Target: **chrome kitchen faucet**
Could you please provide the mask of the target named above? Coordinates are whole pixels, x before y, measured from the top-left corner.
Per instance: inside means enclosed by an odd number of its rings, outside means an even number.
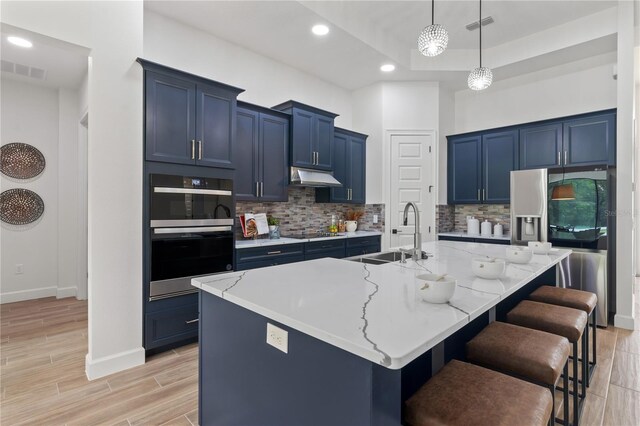
[[[420,227],[420,219],[419,212],[418,208],[415,203],[410,202],[405,205],[403,216],[403,223],[406,227],[408,223],[408,215],[409,207],[413,207],[414,214],[415,218],[414,229],[414,248],[410,252],[414,261],[421,260],[423,255],[422,252],[421,238]]]

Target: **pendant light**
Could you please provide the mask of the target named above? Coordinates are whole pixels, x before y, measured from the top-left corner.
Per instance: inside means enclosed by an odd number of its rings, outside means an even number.
[[[434,24],[434,0],[432,0],[432,24],[424,28],[418,38],[417,45],[418,43],[418,49],[423,55],[431,57],[437,56],[446,49],[448,42],[448,33],[442,25],[438,24]]]
[[[468,77],[468,87],[473,90],[477,91],[486,89],[491,85],[493,77],[492,72],[489,68],[482,66],[482,10],[481,6],[482,0],[479,0],[479,11],[480,9],[479,18],[479,67],[472,70]]]

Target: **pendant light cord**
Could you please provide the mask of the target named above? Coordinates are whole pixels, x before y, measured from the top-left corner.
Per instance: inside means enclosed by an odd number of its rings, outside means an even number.
[[[432,26],[434,23],[434,6],[435,0],[432,0]]]
[[[480,69],[482,66],[482,0],[479,0],[479,57]]]

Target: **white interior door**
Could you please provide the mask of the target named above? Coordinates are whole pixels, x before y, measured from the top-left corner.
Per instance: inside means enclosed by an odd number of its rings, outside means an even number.
[[[419,208],[422,241],[434,240],[435,228],[435,136],[433,132],[423,134],[390,134],[390,141],[391,145],[390,202],[389,206],[390,214],[388,232],[390,232],[390,247],[413,245],[414,223],[414,213],[410,208],[407,227],[402,223],[404,207],[409,202],[414,202]]]

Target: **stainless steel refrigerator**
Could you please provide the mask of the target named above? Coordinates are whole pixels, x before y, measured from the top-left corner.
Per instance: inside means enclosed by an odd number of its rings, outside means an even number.
[[[538,221],[541,229],[534,235],[537,240],[551,242],[554,247],[565,247],[573,249],[573,254],[562,263],[558,269],[558,286],[590,291],[598,295],[598,308],[597,323],[601,326],[607,326],[609,315],[609,298],[614,297],[610,283],[614,282],[614,251],[609,249],[614,247],[615,218],[611,213],[615,204],[613,199],[616,171],[602,167],[586,168],[566,170],[558,169],[545,169],[513,171],[511,179],[512,244],[524,244],[533,237],[523,230],[532,230],[527,221],[532,217],[541,217]],[[532,199],[545,201],[546,205],[536,207],[531,204]]]

